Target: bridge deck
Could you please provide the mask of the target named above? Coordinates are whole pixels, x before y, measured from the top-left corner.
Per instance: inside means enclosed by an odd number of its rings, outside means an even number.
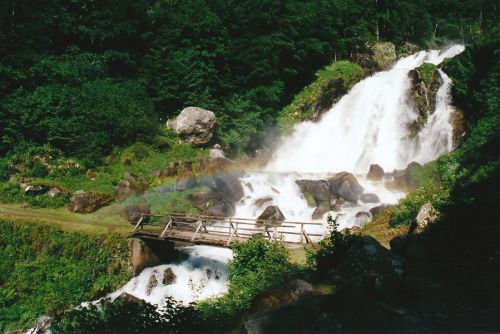
[[[145,214],[141,215],[130,236],[139,238],[163,240],[184,243],[228,247],[231,243],[245,240],[254,235],[260,235],[269,240],[282,239],[286,244],[311,243],[312,239],[324,236],[317,231],[307,231],[307,229],[321,229],[322,224],[315,222],[299,222],[249,219],[243,218],[232,218],[196,215],[191,215],[176,213],[164,213],[155,215]],[[152,220],[161,221],[157,224],[151,224]]]

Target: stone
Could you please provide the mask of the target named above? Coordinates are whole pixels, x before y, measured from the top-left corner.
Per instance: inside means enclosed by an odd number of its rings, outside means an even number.
[[[348,172],[342,172],[337,174],[333,177],[328,179],[329,183],[329,187],[333,195],[342,197],[346,200],[351,202],[356,203],[363,192],[363,188],[358,182],[354,175]]]
[[[208,192],[198,192],[192,193],[187,196],[187,199],[191,201],[195,207],[199,210],[205,215],[221,217],[229,217],[234,215],[235,211],[235,205],[233,201],[227,197],[224,193],[216,191],[212,191]]]
[[[198,184],[195,174],[191,172],[187,173],[183,176],[178,178],[175,186],[175,190],[178,191],[183,191],[191,189],[196,187]]]
[[[134,184],[136,183],[131,182],[128,180],[121,180],[117,185],[115,188],[115,197],[118,201],[122,201],[131,196],[136,195],[138,194],[140,189]]]
[[[413,191],[417,189],[417,182],[414,176],[416,174],[415,172],[420,170],[424,167],[416,162],[411,162],[406,169],[402,170],[397,170],[393,172],[393,180],[387,185],[391,188],[404,191],[409,192]]]
[[[418,213],[415,222],[416,220],[416,231],[421,232],[419,231],[423,231],[427,227],[429,223],[432,223],[436,221],[438,217],[438,212],[434,209],[433,205],[429,202],[421,206]]]
[[[298,186],[301,191],[305,195],[306,192],[312,195],[317,205],[323,201],[329,202],[333,199],[333,195],[331,191],[330,192],[329,182],[325,180],[296,180],[295,182]]]
[[[141,305],[145,304],[145,301],[126,292],[123,292],[115,299],[119,300],[123,300],[130,303],[133,303]]]
[[[211,189],[212,191],[222,193],[230,200],[235,203],[240,200],[244,196],[244,192],[243,187],[238,177],[238,174],[232,173],[226,173],[222,174],[212,175],[202,177],[198,182],[198,186],[205,186]]]
[[[313,106],[313,113],[310,119],[313,121],[319,121],[320,117],[324,112],[329,110],[340,98],[348,92],[346,84],[342,78],[334,78],[329,80],[326,84],[322,85],[321,90],[318,97],[317,96],[316,102]]]
[[[146,294],[149,295],[150,295],[152,291],[158,284],[158,280],[156,276],[156,272],[153,272],[152,275],[151,275],[146,287]]]
[[[136,224],[143,214],[147,214],[146,215],[150,214],[150,210],[148,204],[139,204],[135,205],[131,205],[127,206],[123,209],[122,214],[128,222],[132,224]],[[147,217],[142,221],[146,222],[150,219]]]
[[[379,216],[380,216],[385,212],[392,206],[389,205],[380,205],[370,209],[370,213],[374,219]]]
[[[215,144],[209,152],[209,156],[210,160],[221,158],[225,159],[226,158],[224,153],[220,145],[219,144]]]
[[[364,203],[376,203],[380,202],[380,201],[379,197],[375,194],[369,193],[365,193],[360,196],[360,200]]]
[[[263,226],[279,226],[286,219],[282,212],[281,211],[278,206],[269,206],[258,216],[257,220],[257,224],[256,224],[258,227]]]
[[[318,220],[323,218],[324,214],[325,214],[330,211],[330,208],[323,205],[319,205],[321,206],[316,207],[312,214],[312,219],[314,220]]]
[[[127,171],[125,171],[123,176],[125,180],[127,180],[133,182],[138,182],[139,178],[138,176],[134,174]]]
[[[49,189],[49,190],[46,194],[47,196],[52,198],[57,197],[65,193],[57,187],[53,187]]]
[[[213,129],[216,122],[215,114],[211,111],[196,107],[187,107],[181,111],[181,113],[174,119],[167,121],[167,127],[171,129],[175,132],[182,138],[186,139],[191,145],[203,145],[209,142],[213,135]]]
[[[175,283],[177,279],[177,277],[173,271],[173,270],[169,267],[164,270],[162,283],[164,284],[162,285],[170,285]]]
[[[71,198],[68,208],[70,211],[80,213],[90,213],[95,211],[98,209],[108,205],[113,201],[112,197],[106,194],[102,194],[98,193],[80,190],[75,192]]]
[[[455,147],[458,145],[460,138],[464,135],[466,127],[466,122],[464,113],[460,110],[456,110],[451,113],[450,119],[450,123],[452,127],[452,134],[453,146]]]
[[[48,190],[49,189],[47,186],[41,185],[31,186],[33,185],[27,185],[24,189],[24,194],[27,195],[36,195],[45,194]]]
[[[371,221],[372,217],[370,213],[362,211],[363,212],[358,212],[355,217],[356,217],[356,223],[354,223],[358,226],[362,226]]]
[[[376,164],[371,164],[367,175],[367,179],[369,180],[376,181],[380,181],[383,179],[384,175],[384,171],[383,169],[380,165]]]
[[[254,203],[257,206],[261,206],[269,202],[272,202],[273,200],[274,199],[270,196],[261,198],[255,200]]]
[[[52,318],[48,316],[40,316],[36,321],[36,323],[34,327],[26,331],[25,333],[34,334],[46,334],[51,333],[50,329],[51,321],[52,323]],[[16,332],[10,332],[13,333],[18,333]]]

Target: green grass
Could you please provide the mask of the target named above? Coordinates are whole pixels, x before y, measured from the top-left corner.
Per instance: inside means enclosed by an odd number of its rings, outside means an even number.
[[[285,131],[290,129],[295,124],[310,117],[313,112],[313,108],[321,94],[325,86],[333,79],[342,79],[344,89],[348,90],[363,78],[363,70],[359,65],[346,61],[337,61],[322,69],[316,73],[316,78],[314,82],[304,88],[300,93],[296,95],[291,104],[285,107],[280,113],[278,117],[278,124]]]
[[[0,265],[2,269],[0,273],[0,332],[32,326],[37,318],[42,315],[52,316],[63,310],[111,291],[127,281],[131,275],[128,271],[128,243],[126,238],[119,234],[69,232],[49,224],[11,222],[0,219]]]
[[[437,71],[437,67],[433,64],[427,63],[425,63],[419,67],[418,66],[418,70],[423,81],[426,87],[430,87],[432,83],[434,80],[435,72]]]

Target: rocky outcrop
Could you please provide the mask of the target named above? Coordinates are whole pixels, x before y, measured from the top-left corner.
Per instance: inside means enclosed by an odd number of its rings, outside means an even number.
[[[257,226],[279,226],[286,218],[278,207],[279,206],[269,206],[258,216],[257,221]]]
[[[323,218],[324,214],[325,214],[330,211],[330,207],[325,205],[320,205],[313,211],[312,215],[312,219],[314,220],[318,220]]]
[[[98,209],[108,205],[113,201],[112,197],[106,194],[104,194],[80,190],[75,192],[71,198],[68,208],[70,211],[80,213],[90,213],[95,211]]]
[[[360,226],[360,227],[366,224],[371,221],[372,217],[370,213],[362,211],[363,212],[358,212],[355,217],[356,222],[356,226]]]
[[[254,201],[254,204],[257,206],[263,206],[265,204],[273,201],[273,198],[270,196],[265,197],[259,198]]]
[[[370,213],[374,219],[383,214],[392,206],[389,205],[380,205],[370,209]]]
[[[140,189],[136,187],[137,186],[133,183],[127,180],[121,180],[117,185],[115,188],[115,198],[119,201],[121,201],[133,195],[134,195],[138,194]]]
[[[408,192],[416,190],[419,186],[418,175],[424,171],[425,167],[416,162],[411,162],[406,169],[402,170],[396,170],[392,173],[393,177],[393,180],[387,183],[387,186],[392,189]],[[438,180],[435,181],[438,182]]]
[[[380,181],[383,179],[384,175],[384,171],[383,169],[380,165],[376,164],[371,164],[367,175],[367,179],[369,180],[376,181]]]
[[[319,121],[320,117],[324,112],[329,110],[340,98],[348,92],[348,90],[344,81],[342,78],[333,78],[321,87],[321,90],[316,102],[313,106],[313,113],[310,118],[313,121]]]
[[[328,180],[331,193],[336,196],[339,196],[350,202],[357,202],[360,196],[363,192],[363,188],[358,182],[354,175],[348,172],[341,172],[336,175]]]
[[[150,295],[153,289],[158,286],[158,280],[156,276],[156,271],[152,273],[146,287],[146,294],[149,295]]]
[[[450,123],[452,126],[452,134],[453,146],[457,146],[460,138],[464,135],[466,126],[466,122],[464,114],[461,110],[456,110],[451,114],[450,119]]]
[[[224,153],[220,145],[219,144],[215,144],[210,150],[209,152],[209,156],[210,160],[218,159],[220,158],[224,159],[226,158]]]
[[[216,122],[215,114],[211,111],[196,107],[189,107],[182,110],[182,111],[175,119],[167,120],[167,127],[171,129],[175,132],[182,138],[186,139],[190,144],[197,145],[203,145],[209,142],[213,135],[212,131]]]
[[[56,187],[51,187],[53,188],[50,188],[46,195],[52,198],[60,196],[64,194],[64,191]]]
[[[434,112],[436,105],[436,94],[443,81],[435,65],[426,63],[416,69],[412,70],[408,74],[411,80],[410,97],[416,113],[417,117],[413,123],[411,123],[409,129],[412,136],[416,136],[425,124],[429,116]]]

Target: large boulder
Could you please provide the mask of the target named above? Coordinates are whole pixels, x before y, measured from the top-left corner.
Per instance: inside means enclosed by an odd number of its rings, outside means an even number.
[[[136,183],[131,182],[128,180],[121,180],[117,185],[115,188],[115,198],[119,201],[121,201],[133,195],[134,195],[138,194],[140,189],[134,184]]]
[[[360,196],[363,192],[363,188],[358,182],[354,175],[348,172],[342,172],[329,179],[329,188],[333,195],[341,197],[350,202],[357,202]]]
[[[110,195],[80,190],[75,192],[71,198],[68,208],[70,211],[80,213],[89,213],[93,212],[102,207],[109,205],[113,200],[113,199]]]
[[[450,125],[451,123],[453,129],[452,134],[453,145],[455,146],[458,145],[460,138],[464,135],[466,126],[466,122],[464,113],[460,110],[455,110],[450,116]]]
[[[348,92],[348,88],[347,85],[342,78],[333,78],[324,85],[321,88],[320,94],[317,98],[316,102],[313,106],[313,113],[310,119],[313,121],[319,121],[320,117],[324,112],[329,110],[340,98]]]
[[[209,156],[210,160],[218,159],[220,158],[224,159],[226,158],[224,152],[219,144],[215,144],[210,150],[209,152]]]
[[[373,219],[380,216],[386,212],[391,206],[392,205],[380,205],[370,209],[370,214],[372,215]]]
[[[380,181],[383,179],[384,175],[384,171],[383,169],[380,165],[376,164],[371,164],[367,175],[367,179],[369,180],[376,181]]]
[[[324,214],[325,214],[330,211],[330,207],[323,204],[322,204],[315,208],[315,209],[312,214],[312,219],[314,220],[318,220],[323,218]]]
[[[209,142],[212,137],[213,133],[212,133],[216,120],[215,114],[211,111],[196,107],[189,107],[182,110],[182,111],[175,119],[167,120],[167,127],[171,129],[190,143],[194,145],[203,145]]]
[[[258,216],[257,221],[257,226],[279,226],[286,219],[282,212],[281,211],[278,206],[269,206]]]
[[[244,196],[244,192],[243,187],[239,179],[237,174],[233,173],[223,173],[225,174],[211,175],[202,177],[198,180],[197,184],[200,186],[205,186],[209,188],[213,191],[225,194],[225,196],[233,202],[237,202]]]
[[[333,195],[330,190],[329,182],[325,180],[297,180],[295,181],[299,188],[302,193],[307,197],[307,192],[312,196],[314,200],[316,205],[318,205],[323,202],[329,202],[333,199]]]
[[[364,203],[376,203],[380,202],[380,201],[379,197],[375,194],[369,193],[365,193],[360,196],[360,200]]]
[[[215,191],[208,192],[196,192],[188,195],[187,197],[193,204],[202,214],[212,216],[225,217],[229,217],[234,215],[235,211],[235,204],[223,193]]]

